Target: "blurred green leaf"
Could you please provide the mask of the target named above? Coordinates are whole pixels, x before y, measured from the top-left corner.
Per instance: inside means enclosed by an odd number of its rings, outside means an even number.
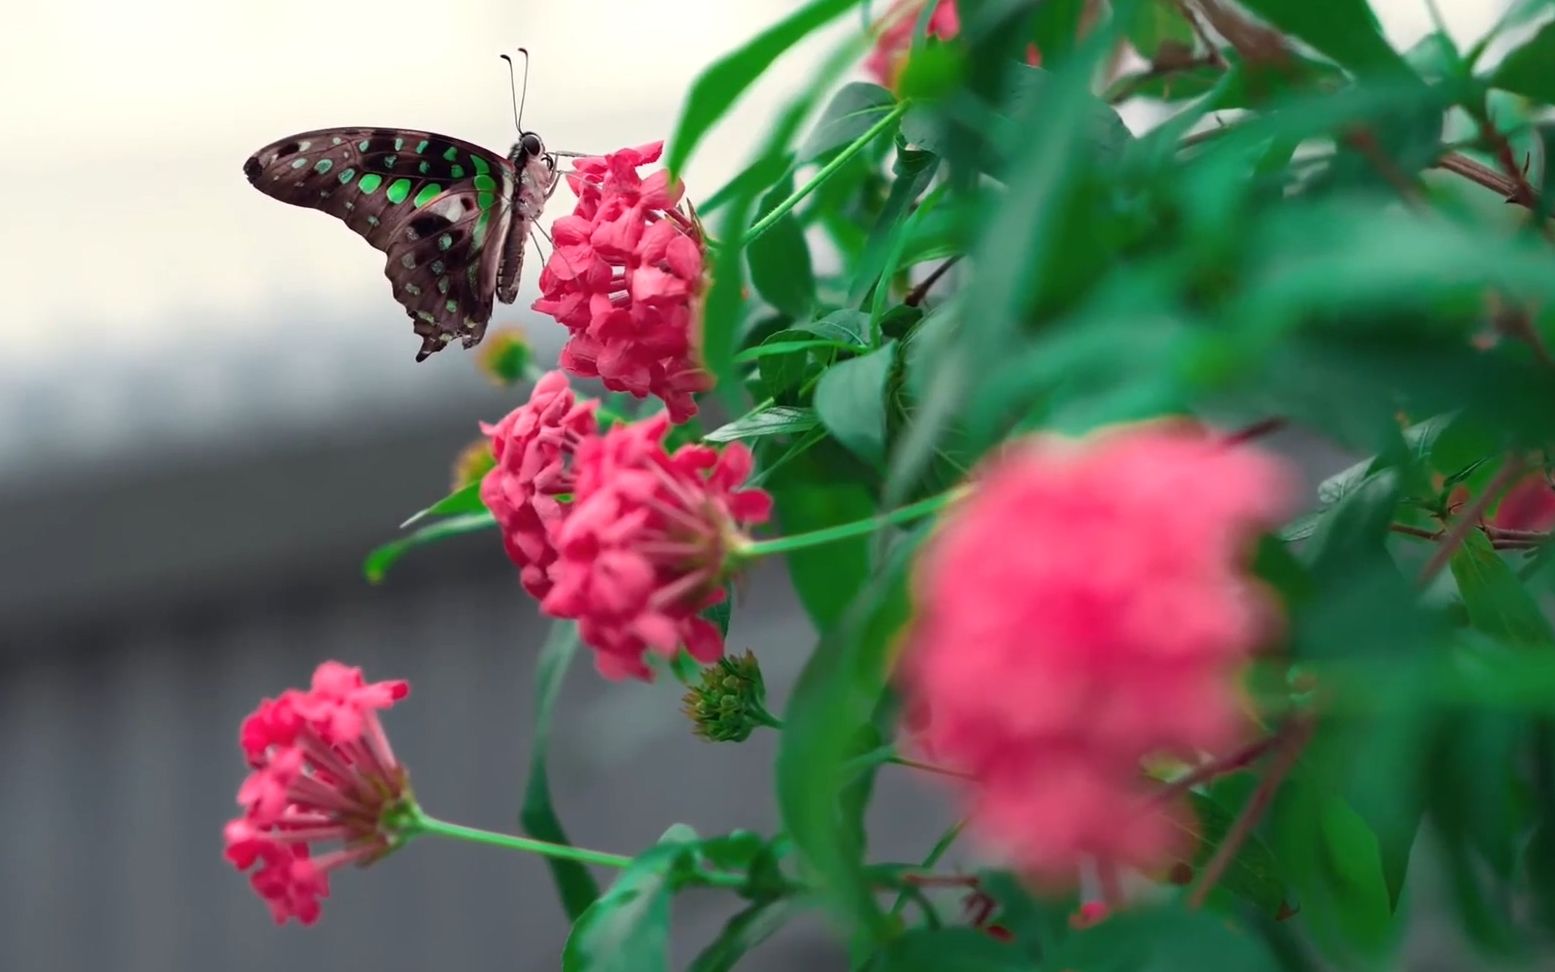
[[[1263,942],[1232,924],[1225,916],[1187,910],[1179,905],[1136,909],[1107,917],[1102,923],[1071,936],[1043,967],[1055,970],[1067,969],[1088,972],[1184,972],[1188,970],[1235,970],[1239,972],[1276,972],[1280,967]]]
[[[1472,625],[1490,636],[1509,642],[1535,646],[1555,647],[1555,633],[1548,619],[1514,572],[1493,547],[1488,537],[1478,530],[1471,530],[1449,562]]]
[[[893,939],[873,956],[863,968],[868,972],[1029,972],[1033,967],[1030,962],[1018,949],[983,932],[967,928],[915,928]]]
[[[1193,28],[1183,15],[1182,10],[1169,0],[1146,0],[1138,5],[1126,29],[1126,35],[1130,43],[1139,54],[1147,60],[1153,60],[1164,43],[1174,43],[1192,50],[1196,40]]]
[[[610,888],[575,921],[562,954],[563,972],[667,972],[670,907],[678,871],[691,859],[695,842],[681,837],[672,830],[660,844],[636,857],[628,867],[621,871]]]
[[[766,233],[749,243],[746,254],[753,286],[758,294],[776,309],[793,318],[800,319],[809,317],[815,294],[815,284],[808,245],[796,218],[792,212],[779,219]],[[790,195],[793,189],[792,179],[786,178],[776,183],[759,204],[755,214],[757,218],[764,216]]]
[[[1492,74],[1491,82],[1494,86],[1533,98],[1547,104],[1555,101],[1555,21],[1545,25],[1532,37],[1506,56]]]
[[[733,105],[746,88],[765,72],[774,61],[796,43],[857,4],[859,0],[811,0],[779,22],[706,68],[693,84],[684,104],[665,158],[665,165],[673,173],[680,174],[695,148],[705,134]]]
[[[370,552],[364,560],[362,569],[366,579],[373,584],[381,582],[392,565],[412,549],[458,536],[493,528],[497,524],[489,511],[449,517],[420,528],[407,536],[381,545]]]
[[[839,89],[821,115],[799,151],[798,158],[800,162],[821,161],[863,135],[895,106],[896,98],[890,91],[876,84],[864,82],[852,82]]]
[[[774,900],[754,903],[730,918],[717,938],[699,953],[687,968],[687,972],[728,972],[750,950],[772,935],[790,919],[798,907],[790,900]]]
[[[985,871],[980,874],[979,888],[998,903],[995,921],[1011,933],[1012,944],[1034,959],[1040,959],[1056,950],[1062,941],[1075,932],[1068,920],[1080,905],[1079,893],[1033,895],[1020,879],[1007,871]]]
[[[819,426],[819,419],[813,409],[788,406],[771,406],[735,420],[703,436],[705,442],[722,442],[804,432]]]
[[[869,354],[836,363],[825,371],[816,389],[814,400],[815,410],[820,420],[837,440],[862,460],[876,467],[883,467],[886,454],[886,382],[896,357],[896,342],[889,342]]]
[[[548,776],[548,746],[556,699],[580,642],[576,622],[554,620],[538,656],[530,762],[519,820],[524,832],[534,838],[560,844],[571,843],[552,804]],[[569,922],[576,921],[599,896],[599,888],[588,868],[579,862],[545,858]]]
[[[859,350],[858,346],[822,338],[785,340],[774,341],[770,339],[753,348],[748,348],[736,356],[736,363],[747,363],[778,355],[788,355],[795,352],[822,349],[828,349],[852,351]],[[795,333],[799,329],[792,329],[781,333]]]
[[[829,625],[803,671],[789,699],[776,767],[778,801],[783,823],[810,875],[845,926],[872,942],[885,938],[889,927],[865,875],[856,819],[842,816],[839,802],[850,783],[845,766],[858,752],[859,731],[873,728],[873,717],[886,690],[891,653],[910,612],[907,577],[911,554],[924,533],[921,529],[896,545],[882,570],[875,572],[841,618]]]
[[[880,279],[889,256],[896,249],[895,236],[900,232],[913,204],[933,179],[939,168],[939,157],[931,152],[899,147],[893,166],[894,180],[884,205],[867,239],[864,250],[854,268],[853,280],[849,289],[849,302],[861,303]]]
[[[835,474],[835,463],[824,461],[843,452],[833,443],[826,443],[831,449],[819,448],[791,460],[769,478],[766,484],[775,497],[778,519],[785,534],[797,534],[866,518],[876,514],[874,497],[866,487]],[[868,539],[863,537],[792,551],[785,557],[797,595],[818,631],[836,624],[872,570]]]
[[[794,330],[807,331],[827,340],[858,350],[866,349],[869,345],[868,336],[869,316],[859,311],[850,309],[844,309],[833,312],[818,320],[803,324],[796,324]]]
[[[1283,918],[1294,910],[1278,862],[1269,846],[1255,833],[1245,838],[1215,889],[1246,899],[1272,918]],[[1251,775],[1243,773],[1221,778],[1208,792],[1190,792],[1190,799],[1196,819],[1194,869],[1197,874],[1221,844],[1240,810],[1250,795],[1254,781]]]
[[[1398,53],[1384,40],[1378,21],[1365,0],[1241,0],[1242,4],[1276,27],[1299,38],[1340,64],[1359,73],[1410,74],[1408,67]]]
[[[432,505],[414,514],[399,526],[404,529],[429,516],[448,516],[483,512],[485,508],[480,496],[480,481],[476,480],[456,490]]]

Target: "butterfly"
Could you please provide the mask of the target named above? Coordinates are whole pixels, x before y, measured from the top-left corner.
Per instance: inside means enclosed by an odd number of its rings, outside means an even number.
[[[506,158],[468,142],[428,132],[386,128],[334,128],[305,132],[281,139],[255,152],[243,165],[248,181],[261,191],[286,203],[321,210],[340,219],[388,257],[385,270],[395,297],[405,308],[422,343],[415,360],[422,361],[458,338],[467,349],[481,342],[496,300],[511,304],[516,300],[526,241],[558,183],[557,155],[547,151],[539,136],[521,129]]]

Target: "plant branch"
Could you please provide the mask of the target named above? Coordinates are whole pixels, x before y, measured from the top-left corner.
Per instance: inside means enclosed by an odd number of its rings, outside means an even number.
[[[922,303],[933,286],[962,258],[959,254],[946,260],[937,267],[921,282],[914,287],[907,295],[903,301],[906,306],[915,307]]]
[[[1298,717],[1282,727],[1279,749],[1263,778],[1206,865],[1199,881],[1189,897],[1188,906],[1195,909],[1201,907],[1209,893],[1217,884],[1270,805],[1279,787],[1294,765],[1311,735],[1311,723]]]
[[[1479,523],[1484,513],[1516,479],[1526,471],[1527,467],[1521,457],[1511,454],[1496,475],[1486,487],[1462,512],[1459,517],[1446,531],[1438,548],[1424,566],[1419,577],[1419,586],[1425,586],[1441,571],[1469,534]]]
[[[1156,804],[1170,801],[1193,787],[1246,767],[1260,758],[1282,740],[1278,733],[1273,733],[1248,745],[1227,756],[1213,759],[1203,763],[1181,776],[1169,781],[1151,797],[1151,803]]]
[[[1524,179],[1522,185],[1499,172],[1461,153],[1453,152],[1442,156],[1434,163],[1434,167],[1453,173],[1500,194],[1509,203],[1516,204],[1532,210],[1540,209],[1540,199]]]

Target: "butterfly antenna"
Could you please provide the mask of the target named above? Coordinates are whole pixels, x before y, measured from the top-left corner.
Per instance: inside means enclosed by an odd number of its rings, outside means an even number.
[[[519,133],[523,133],[521,121],[524,106],[527,96],[527,86],[529,67],[529,56],[526,48],[520,47],[516,49],[524,56],[525,63],[524,78],[521,93],[516,81],[512,58],[505,54],[498,55],[508,63],[510,74],[510,90],[512,97],[514,111],[515,125]]]

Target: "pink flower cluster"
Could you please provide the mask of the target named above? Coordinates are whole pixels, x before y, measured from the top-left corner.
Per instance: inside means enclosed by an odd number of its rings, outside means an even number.
[[[924,6],[924,0],[899,0],[881,20],[875,45],[864,63],[865,70],[883,86],[895,88],[913,38],[919,16]],[[952,40],[960,34],[961,24],[956,0],[938,0],[926,26],[926,36],[943,40]],[[1033,66],[1041,65],[1040,53],[1032,43],[1027,49],[1027,63]]]
[[[493,426],[484,426],[499,464],[482,480],[481,497],[499,521],[510,558],[520,567],[523,583],[548,615],[578,619],[582,640],[596,651],[596,667],[609,678],[649,678],[648,652],[671,658],[683,646],[705,664],[723,655],[720,631],[698,614],[719,601],[745,527],[767,520],[772,499],[762,490],[741,488],[753,465],[750,451],[737,442],[720,452],[707,446],[686,445],[671,453],[664,446],[670,418],[664,414],[596,434],[593,405],[575,403],[562,372],[550,372],[538,382],[530,401]],[[558,502],[560,493],[571,493],[571,502]]]
[[[1495,527],[1512,530],[1547,531],[1555,526],[1555,490],[1543,470],[1537,470],[1516,483],[1500,501],[1492,521]]]
[[[683,422],[697,412],[693,394],[709,389],[712,381],[697,361],[699,299],[703,290],[704,240],[696,218],[681,208],[682,187],[662,169],[643,179],[637,169],[660,158],[662,141],[605,155],[577,159],[567,181],[579,199],[573,213],[557,220],[553,227],[555,248],[538,281],[542,295],[532,308],[555,318],[572,333],[561,355],[562,367],[576,376],[600,378],[607,388],[643,397],[652,394],[663,400],[673,421]]]
[[[348,863],[366,865],[393,849],[395,838],[386,815],[409,804],[408,775],[395,758],[376,714],[409,695],[406,681],[365,682],[359,669],[328,660],[316,669],[310,690],[288,690],[276,699],[266,699],[242,724],[239,741],[252,770],[237,792],[242,814],[225,826],[226,857],[241,871],[249,871],[253,888],[267,902],[278,925],[291,917],[310,925],[320,916],[319,900],[329,894],[328,872]],[[318,845],[336,841],[341,845],[314,857]]]
[[[515,409],[495,425],[481,424],[482,432],[489,437],[496,466],[481,479],[480,500],[498,521],[509,557],[520,569],[522,586],[535,598],[545,598],[552,586],[550,570],[557,556],[549,534],[564,512],[557,495],[572,492],[573,479],[568,459],[581,441],[595,433],[597,401],[577,402],[564,374],[552,370],[538,381],[528,402]]]
[[[1291,479],[1281,463],[1248,447],[1228,445],[1183,424],[1124,429],[1075,444],[1040,438],[1017,444],[982,471],[973,495],[949,517],[920,564],[917,586],[919,614],[905,650],[901,672],[923,751],[970,776],[970,815],[975,829],[1033,877],[1061,884],[1086,857],[1144,869],[1170,862],[1178,838],[1168,815],[1180,808],[1149,807],[1139,762],[1154,753],[1191,757],[1228,748],[1245,728],[1234,679],[1242,662],[1276,627],[1272,605],[1244,570],[1249,541],[1284,516],[1292,496]]]

